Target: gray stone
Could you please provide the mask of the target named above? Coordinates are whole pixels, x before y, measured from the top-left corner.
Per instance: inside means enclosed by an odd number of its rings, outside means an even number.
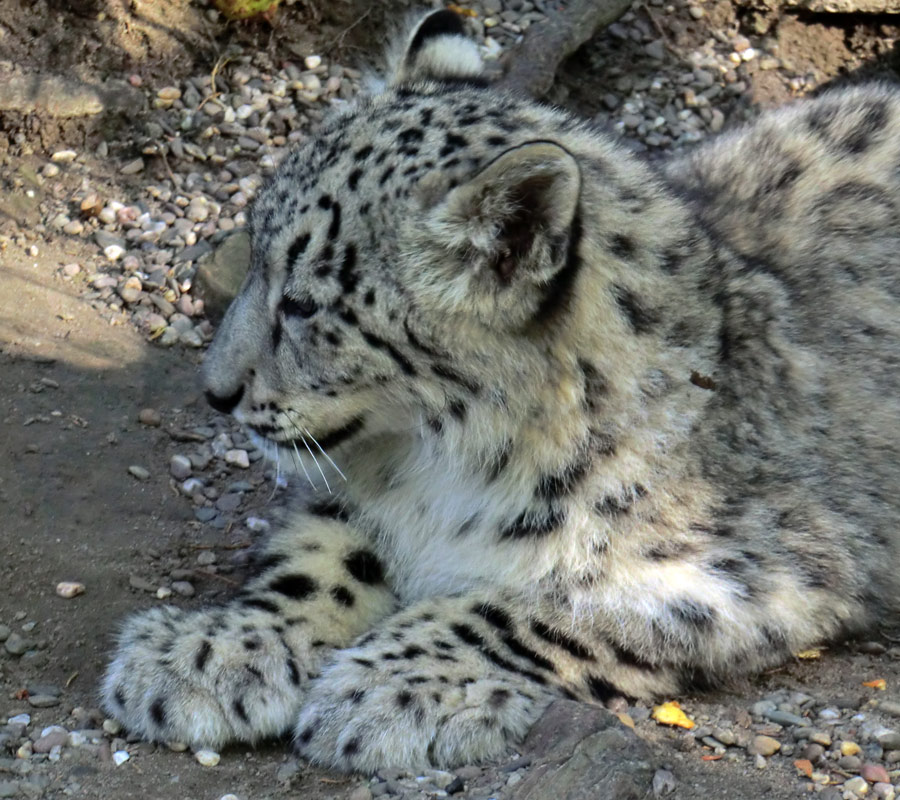
[[[189,457],[179,454],[171,456],[170,463],[170,472],[175,479],[180,480],[185,480],[192,474],[192,463]]]
[[[776,709],[766,711],[761,715],[773,722],[786,726],[792,726],[790,725],[805,727],[810,725],[809,720],[794,714]]]
[[[819,13],[823,12],[834,13],[861,13],[884,14],[895,14],[900,13],[900,0],[784,0],[783,5],[790,7],[796,7]]]
[[[16,632],[12,632],[5,641],[4,646],[7,652],[12,655],[23,655],[33,644]]]
[[[13,798],[19,795],[20,781],[11,781],[5,780],[0,782],[0,798]]]
[[[43,708],[54,707],[60,704],[60,700],[58,696],[47,694],[36,694],[32,695],[29,695],[27,699],[29,704],[33,707],[38,708]]]
[[[524,754],[535,756],[534,762],[523,780],[515,787],[516,800],[587,800],[599,797],[614,797],[618,800],[635,800],[646,797],[656,771],[651,764],[651,754],[646,744],[614,716],[605,710],[567,700],[555,701],[532,729],[521,749]]]
[[[10,628],[6,625],[0,624],[0,642],[4,642],[9,636],[11,632]]]
[[[196,519],[201,522],[209,522],[217,516],[217,510],[209,507],[202,507],[194,509],[194,514]]]

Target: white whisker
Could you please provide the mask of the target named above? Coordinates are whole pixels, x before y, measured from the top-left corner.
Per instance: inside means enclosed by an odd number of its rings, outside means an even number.
[[[302,458],[294,440],[291,443],[297,459],[303,472],[311,487],[315,490],[318,490],[315,484],[312,480],[310,476],[303,463]]]
[[[328,462],[336,471],[345,482],[347,480],[345,475],[306,427],[303,430],[304,434],[310,438],[324,457],[326,458]]]
[[[301,439],[306,447],[325,483],[327,491],[331,494],[332,492],[329,484],[323,470],[305,437],[301,433]]]

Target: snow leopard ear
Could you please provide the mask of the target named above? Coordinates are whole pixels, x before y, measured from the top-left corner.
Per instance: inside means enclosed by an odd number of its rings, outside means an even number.
[[[401,57],[395,61],[391,83],[397,85],[423,80],[447,81],[452,80],[476,80],[482,77],[483,65],[476,43],[467,36],[461,17],[452,10],[440,10],[425,16],[408,36]]]
[[[577,213],[581,186],[580,170],[573,156],[560,145],[547,141],[537,141],[524,144],[503,153],[468,182],[455,188],[448,194],[442,210],[444,232],[451,233],[457,247],[463,238],[469,252],[478,254],[478,261],[495,275],[500,284],[509,284],[520,278],[535,284],[547,283],[566,263],[571,247],[577,245],[578,231]]]

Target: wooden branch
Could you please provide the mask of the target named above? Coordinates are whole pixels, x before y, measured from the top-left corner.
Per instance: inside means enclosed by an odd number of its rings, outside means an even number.
[[[499,81],[500,86],[540,97],[549,91],[560,63],[589,39],[596,31],[609,25],[619,18],[632,5],[632,0],[571,0],[561,9],[550,9],[547,21],[534,24],[529,27],[521,44],[512,51],[505,66],[504,75]]]

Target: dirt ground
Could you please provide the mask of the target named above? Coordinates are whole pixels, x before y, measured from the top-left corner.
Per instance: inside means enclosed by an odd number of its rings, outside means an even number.
[[[40,199],[23,198],[6,183],[0,201],[0,231],[14,242],[0,249],[0,622],[17,632],[23,624],[36,645],[28,657],[13,658],[0,649],[0,720],[27,711],[39,724],[56,724],[73,717],[96,722],[97,688],[117,623],[129,612],[159,601],[134,583],[179,569],[192,571],[197,597],[179,601],[189,606],[227,595],[240,578],[239,558],[214,573],[196,568],[196,554],[213,545],[238,553],[248,543],[246,534],[210,531],[195,521],[189,501],[178,494],[169,475],[169,460],[191,428],[218,424],[196,385],[200,351],[155,348],[121,317],[113,324],[83,297],[83,283],[62,278],[62,264],[97,264],[96,248],[80,240],[33,231]],[[285,9],[274,25],[256,22],[241,26],[210,23],[204,9],[174,0],[134,0],[130,4],[101,0],[0,0],[0,59],[99,82],[131,73],[181,75],[202,66],[208,68],[227,46],[262,47],[288,53],[304,40],[347,49],[346,61],[363,54],[386,13],[378,9],[366,34],[346,29],[363,4],[344,1],[329,4],[298,4]],[[345,797],[361,780],[293,766],[286,742],[227,749],[216,769],[203,768],[187,754],[145,744],[126,770],[101,758],[73,757],[58,764],[43,797],[216,799],[231,791],[241,799]],[[733,693],[682,700],[694,716],[737,719],[756,699],[780,687],[826,697],[851,697],[860,709],[877,691],[860,686],[862,681],[883,677],[896,700],[900,666],[889,638],[880,638],[888,653],[865,653],[853,644],[825,652],[820,660],[797,662],[738,686]],[[687,732],[640,724],[658,765],[670,767],[677,780],[673,798],[725,797],[794,798],[807,793],[788,757],[761,771],[750,761],[706,761]],[[895,68],[896,54],[879,48],[879,31],[894,20],[840,20],[829,24],[793,17],[779,30],[795,60],[805,60],[825,78],[860,70],[867,75]],[[13,146],[12,131],[27,130],[37,154],[59,144],[81,147],[99,132],[36,117],[26,122],[0,110],[0,163],[5,177],[34,170],[34,157]],[[560,99],[587,111],[601,90],[608,45],[592,42],[562,69]],[[31,709],[22,690],[35,694],[43,683],[61,687],[61,705]],[[82,581],[86,593],[68,601],[54,594],[57,582]],[[767,95],[762,81],[753,100],[762,106],[783,100],[774,84]],[[140,409],[158,409],[163,424],[148,427],[137,420]],[[128,472],[135,464],[148,470],[149,478],[141,481]],[[712,12],[726,15],[721,3],[708,4]],[[98,174],[109,168],[99,160],[92,163]],[[249,473],[259,479],[263,467],[256,464]]]

